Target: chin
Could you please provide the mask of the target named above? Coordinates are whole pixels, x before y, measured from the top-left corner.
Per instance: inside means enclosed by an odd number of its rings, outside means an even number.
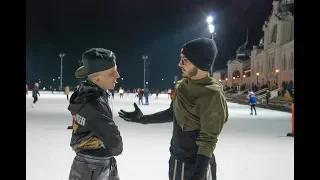
[[[114,89],[115,85],[116,84],[111,84],[113,85],[108,85],[107,88],[107,90],[112,89]]]
[[[115,85],[111,85],[113,86],[109,86],[111,87],[107,89],[114,89]]]
[[[189,76],[186,74],[182,73],[182,77],[184,78],[188,78]]]

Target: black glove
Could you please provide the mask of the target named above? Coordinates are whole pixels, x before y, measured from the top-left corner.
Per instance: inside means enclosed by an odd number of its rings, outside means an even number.
[[[132,122],[143,123],[143,120],[146,118],[142,118],[143,116],[143,114],[140,109],[137,105],[136,103],[133,104],[135,109],[133,112],[127,112],[121,109],[119,113],[118,111],[119,117],[120,117],[124,119],[125,121]]]
[[[205,180],[208,168],[209,163],[210,161],[210,157],[204,155],[198,154],[197,157],[196,167],[194,175],[190,178],[187,180]]]

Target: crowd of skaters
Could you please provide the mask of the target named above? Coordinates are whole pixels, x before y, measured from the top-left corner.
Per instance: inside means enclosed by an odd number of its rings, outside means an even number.
[[[274,81],[273,83],[270,81],[266,81],[268,82],[263,84],[261,83],[250,83],[252,84],[246,83],[241,85],[236,83],[235,83],[230,86],[229,87],[226,83],[224,86],[224,90],[229,92],[231,93],[235,93],[239,91],[243,91],[247,89],[248,89],[248,96],[247,96],[251,109],[251,113],[249,114],[253,115],[253,109],[255,113],[255,115],[257,115],[255,105],[257,100],[256,97],[256,92],[263,89],[267,88],[268,89],[264,92],[260,92],[262,93],[266,93],[265,99],[266,107],[269,107],[269,101],[271,97],[271,91],[276,90],[278,90],[278,96],[280,96],[284,97],[285,101],[284,108],[285,110],[289,110],[289,108],[290,104],[294,102],[294,84],[292,80],[290,81],[282,81],[281,86],[279,86],[279,84]]]
[[[268,88],[267,93],[265,98],[266,106],[267,107],[269,106],[269,102],[271,95],[270,91],[281,88],[282,89],[278,91],[278,95],[284,97],[286,101],[285,108],[287,110],[289,109],[289,105],[293,100],[293,95],[294,95],[293,91],[294,85],[292,80],[290,81],[282,81],[281,87],[275,82],[271,85],[270,81],[262,85],[260,83],[254,84],[256,83],[248,84],[244,84],[240,87],[238,84],[234,84],[229,88],[226,84],[226,89],[230,89],[235,92],[240,90],[249,89],[248,94],[248,98],[250,102],[250,96],[252,96],[250,104],[251,105],[251,111],[254,110],[256,115],[255,102],[256,94],[254,93],[262,89]],[[166,90],[161,92],[157,89],[148,90],[150,88],[143,88],[129,89],[125,90],[124,88],[120,87],[118,90],[118,92],[121,100],[126,92],[127,94],[134,93],[138,100],[138,105],[149,105],[149,98],[152,94],[156,95],[155,99],[158,99],[158,95],[161,93],[168,93],[168,99],[171,99],[174,93],[174,88],[170,88]],[[37,101],[40,95],[39,90],[39,83],[35,83],[32,89],[33,104],[29,105],[34,108]],[[70,86],[65,86],[64,90],[67,100],[69,100]],[[114,100],[114,96],[115,90],[110,90],[111,95]],[[26,95],[28,95],[29,88],[27,84],[26,87]],[[52,92],[53,94],[53,89]],[[251,114],[252,116],[252,111]]]
[[[294,102],[294,91],[293,93],[294,85],[292,80],[290,81],[283,81],[281,85],[281,87],[276,83],[275,82],[273,86],[270,86],[270,83],[264,84],[264,85],[260,87],[259,84],[255,85],[254,82],[251,87],[251,88],[248,93],[248,97],[249,103],[251,107],[251,116],[253,108],[256,116],[256,111],[255,107],[256,101],[256,94],[253,92],[256,92],[260,90],[261,89],[268,88],[266,91],[265,101],[266,103],[266,107],[269,107],[269,101],[271,97],[271,95],[270,91],[274,90],[279,89],[278,94],[278,96],[283,96],[285,99],[284,109],[287,110],[289,110],[289,105]]]
[[[149,105],[149,96],[153,95],[151,94],[156,94],[155,99],[158,99],[158,95],[161,93],[167,93],[168,95],[168,99],[169,99],[173,96],[174,90],[174,88],[170,88],[165,90],[166,91],[159,91],[159,89],[150,89],[146,87],[144,88],[126,89],[126,90],[122,87],[121,86],[118,90],[116,89],[109,90],[110,93],[112,97],[113,100],[116,92],[118,92],[121,100],[122,99],[123,99],[125,93],[127,93],[129,95],[131,93],[135,94],[135,97],[137,97],[139,106],[140,105]]]
[[[40,97],[39,87],[39,83],[35,82],[37,83],[34,83],[34,85],[32,89],[32,95],[33,99],[34,99],[32,104],[30,106],[33,108],[35,108],[35,104],[37,103],[38,99],[39,95]],[[64,93],[66,96],[67,100],[69,100],[70,87],[68,86],[67,85],[64,89]],[[26,87],[26,95],[28,95],[29,88],[27,84]],[[51,90],[52,92],[53,94],[53,90]]]

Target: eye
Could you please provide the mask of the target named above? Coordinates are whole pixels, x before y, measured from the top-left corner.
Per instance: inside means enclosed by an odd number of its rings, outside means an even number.
[[[112,72],[108,75],[112,77],[113,75],[114,77],[114,72]]]
[[[180,58],[182,66],[183,65],[184,65],[188,62],[189,62],[185,57],[181,57],[183,58]]]

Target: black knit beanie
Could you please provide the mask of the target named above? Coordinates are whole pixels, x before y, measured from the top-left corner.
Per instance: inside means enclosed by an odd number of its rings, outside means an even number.
[[[214,40],[207,38],[200,38],[191,41],[185,44],[181,50],[181,53],[193,64],[198,68],[201,70],[206,71],[210,71],[210,67],[213,65],[218,51],[217,50],[216,44]]]

